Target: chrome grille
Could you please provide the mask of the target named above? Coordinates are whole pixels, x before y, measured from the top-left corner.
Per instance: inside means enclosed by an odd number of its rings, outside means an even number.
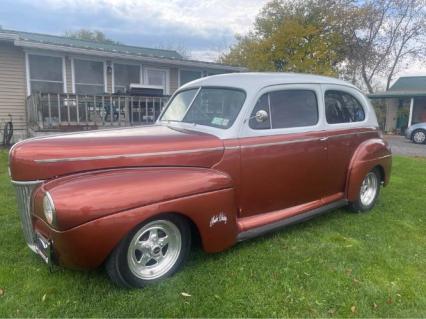
[[[19,214],[21,221],[22,226],[25,240],[30,248],[35,252],[35,236],[32,223],[31,214],[31,197],[33,190],[43,182],[37,181],[21,182],[11,181],[15,187]]]

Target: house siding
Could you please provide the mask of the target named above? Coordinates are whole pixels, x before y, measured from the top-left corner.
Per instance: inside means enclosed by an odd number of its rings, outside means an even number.
[[[1,133],[5,122],[9,120],[9,114],[11,114],[14,126],[14,134],[13,141],[17,141],[20,139],[25,138],[27,134],[26,117],[26,110],[25,106],[26,100],[26,88],[25,65],[25,54],[23,50],[14,46],[10,43],[4,42],[0,42],[0,117]]]
[[[178,89],[179,85],[179,72],[178,68],[171,68],[170,71],[170,94],[172,94]]]
[[[112,93],[112,72],[108,72],[107,70],[106,78],[106,83],[107,93]],[[106,61],[106,67],[108,71],[108,69],[112,68],[112,62],[110,61]]]
[[[65,57],[65,73],[66,83],[67,93],[71,93],[73,92],[72,81],[72,67],[71,60],[69,57]]]

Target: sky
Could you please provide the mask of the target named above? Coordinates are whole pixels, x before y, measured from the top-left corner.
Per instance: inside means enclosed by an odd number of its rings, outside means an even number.
[[[250,29],[258,13],[269,0],[0,0],[0,25],[5,29],[61,35],[66,31],[74,31],[83,28],[103,31],[110,38],[125,44],[148,47],[169,49],[184,48],[193,60],[215,61],[220,53],[228,49],[235,41],[235,34],[246,34]],[[418,63],[412,63],[398,75],[426,74],[426,68]]]
[[[215,60],[219,53],[227,49],[235,41],[235,33],[244,34],[248,32],[254,21],[256,15],[268,0],[96,0],[0,0],[0,25],[5,29],[62,35],[66,31],[74,31],[82,28],[99,30],[105,33],[108,37],[125,44],[150,47],[173,48],[184,48],[191,54],[191,58],[210,61]]]

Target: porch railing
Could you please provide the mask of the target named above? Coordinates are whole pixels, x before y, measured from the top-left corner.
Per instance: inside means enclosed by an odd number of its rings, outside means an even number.
[[[155,122],[168,100],[168,96],[157,97],[141,96],[115,95],[90,95],[60,94],[41,93],[30,95],[27,99],[28,126],[34,130],[85,130],[111,126],[125,126],[151,124]]]

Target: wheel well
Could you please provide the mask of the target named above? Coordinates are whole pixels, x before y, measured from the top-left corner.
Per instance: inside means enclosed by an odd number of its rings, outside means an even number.
[[[382,183],[383,182],[385,181],[385,173],[383,167],[380,165],[378,165],[373,168],[376,169],[377,169],[380,175],[380,179]]]
[[[178,212],[170,212],[172,213],[167,213],[169,214],[176,215],[183,219],[189,224],[191,231],[192,246],[199,247],[201,246],[201,236],[198,228],[196,224],[188,217]]]

